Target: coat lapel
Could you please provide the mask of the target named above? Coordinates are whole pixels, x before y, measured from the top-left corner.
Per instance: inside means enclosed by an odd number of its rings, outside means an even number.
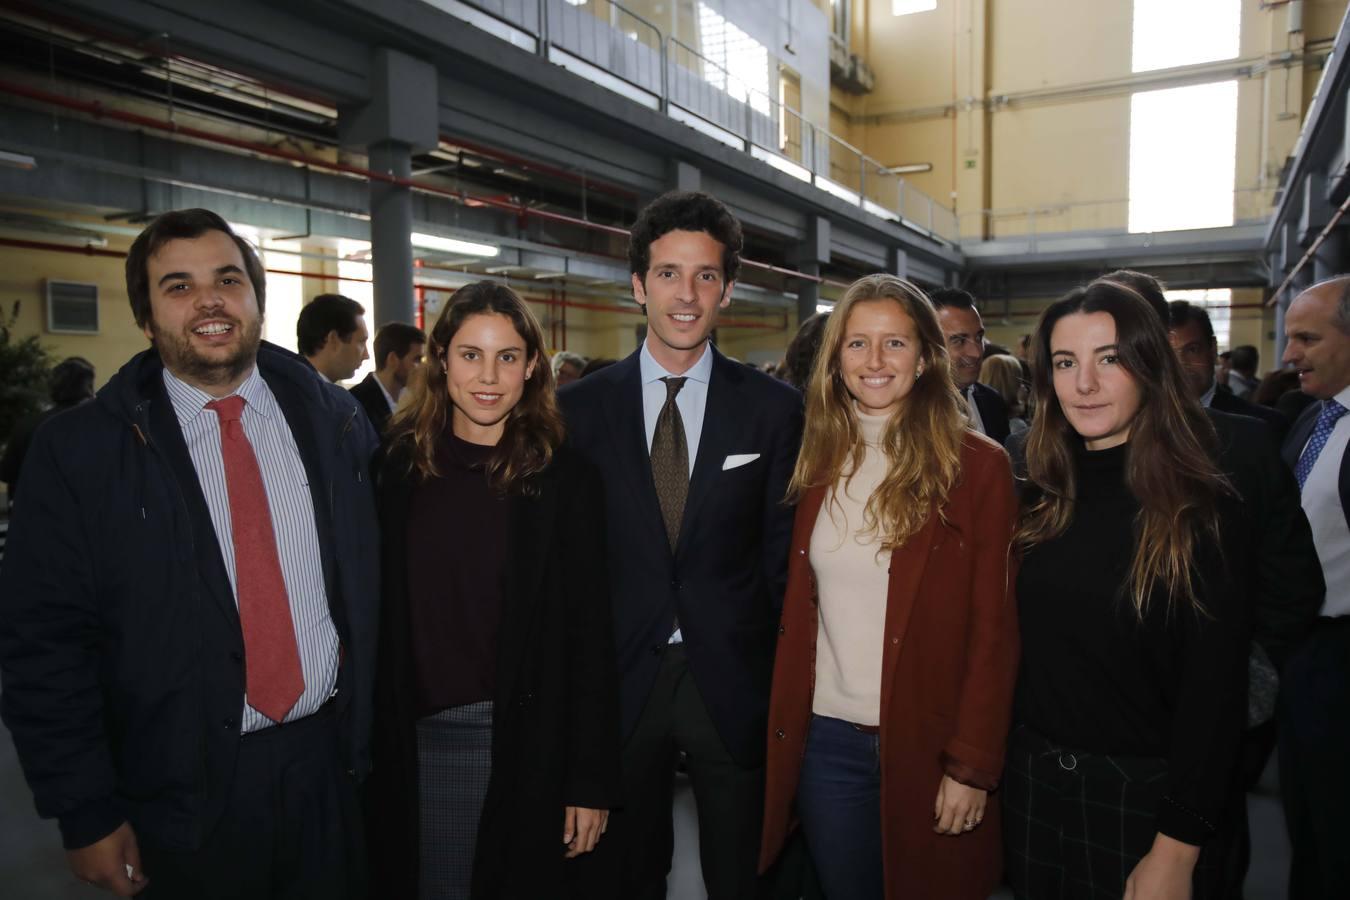
[[[939,517],[934,510],[929,516],[923,527],[902,546],[892,552],[889,571],[882,678],[881,709],[889,709],[901,649],[904,645],[908,625],[940,523]]]
[[[605,417],[610,433],[613,460],[619,476],[628,483],[635,503],[634,519],[655,530],[656,534],[643,539],[667,543],[665,528],[655,491],[646,438],[642,388],[638,352],[612,367],[618,370],[610,401],[605,404]]]
[[[741,383],[743,375],[738,366],[725,358],[710,342],[709,349],[714,355],[700,436],[698,453],[692,474],[680,532],[681,536],[677,552],[685,545],[687,536],[720,476],[722,464],[728,454],[740,448],[733,446],[743,431],[746,419],[742,406]]]

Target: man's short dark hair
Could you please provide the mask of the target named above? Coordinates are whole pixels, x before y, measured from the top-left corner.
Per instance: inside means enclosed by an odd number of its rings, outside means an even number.
[[[228,223],[216,213],[201,208],[167,211],[158,216],[137,236],[128,253],[125,265],[125,276],[128,296],[136,324],[143,328],[151,319],[151,310],[148,260],[168,241],[183,239],[195,239],[210,231],[219,231],[230,237],[240,250],[246,273],[252,285],[260,315],[265,311],[265,272],[261,261],[251,245],[233,231]]]
[[[1231,369],[1250,377],[1255,377],[1259,364],[1259,352],[1254,345],[1242,345],[1232,349],[1230,359]]]
[[[650,203],[641,211],[631,231],[628,252],[631,272],[644,280],[650,265],[650,245],[670,231],[704,232],[723,245],[722,267],[724,280],[729,283],[738,277],[743,239],[740,223],[719,200],[704,192],[668,192]]]
[[[1192,304],[1185,300],[1179,300],[1168,303],[1168,328],[1173,329],[1180,328],[1192,324],[1198,325],[1204,337],[1212,341],[1215,337],[1211,320],[1207,312],[1203,307]]]
[[[377,372],[384,369],[389,354],[393,353],[401,359],[417,344],[425,345],[427,341],[425,333],[414,326],[400,322],[391,322],[379,327],[374,339],[374,353]]]
[[[1170,319],[1164,283],[1154,275],[1127,269],[1120,269],[1104,275],[1100,279],[1123,285],[1135,291],[1153,308],[1163,322],[1167,323]]]
[[[977,310],[975,297],[969,292],[960,288],[939,288],[927,294],[934,307],[939,310],[945,308],[966,309]]]
[[[77,404],[94,396],[95,367],[87,359],[77,356],[71,356],[59,363],[52,369],[49,380],[49,394],[52,401],[57,407],[67,407]]]
[[[320,294],[303,307],[297,320],[297,344],[299,352],[306,357],[315,355],[323,346],[330,332],[336,332],[340,340],[347,341],[357,328],[357,318],[365,313],[363,306],[354,300],[339,294]]]

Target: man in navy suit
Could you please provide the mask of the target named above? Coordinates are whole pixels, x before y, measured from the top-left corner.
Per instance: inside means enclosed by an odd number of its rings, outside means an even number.
[[[1327,589],[1317,627],[1285,669],[1281,693],[1280,726],[1281,783],[1293,850],[1289,898],[1350,897],[1350,826],[1344,814],[1344,799],[1350,795],[1350,772],[1344,762],[1350,754],[1350,596],[1350,400],[1350,276],[1343,276],[1313,286],[1294,299],[1285,316],[1287,347],[1284,360],[1299,372],[1301,390],[1316,399],[1293,424],[1284,445],[1284,459],[1293,469],[1301,491],[1302,506],[1310,522]]]
[[[625,805],[611,817],[605,839],[591,858],[578,861],[584,895],[632,899],[664,897],[673,846],[672,797],[677,753],[684,752],[698,807],[702,869],[708,896],[714,900],[753,898],[762,810],[768,696],[793,512],[783,501],[799,447],[802,424],[801,399],[795,389],[720,354],[710,341],[720,311],[730,303],[742,244],[740,225],[720,202],[703,193],[668,193],[642,211],[632,231],[629,252],[634,295],[648,318],[643,346],[625,359],[560,391],[570,443],[606,473],[606,526],[621,690]]]
[[[957,288],[945,288],[932,291],[929,296],[937,311],[947,344],[953,378],[967,405],[971,427],[1001,444],[1010,436],[1010,426],[1006,405],[998,392],[978,381],[986,343],[985,330],[973,296],[967,291]]]

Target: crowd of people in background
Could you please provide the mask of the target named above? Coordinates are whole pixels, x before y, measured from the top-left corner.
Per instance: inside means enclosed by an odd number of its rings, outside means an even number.
[[[365,308],[340,294],[315,297],[297,322],[298,355],[260,340],[266,288],[256,253],[214,212],[164,213],[135,240],[126,264],[133,316],[151,342],[93,397],[93,368],[77,358],[58,366],[51,411],[6,452],[3,477],[22,482],[0,580],[0,702],[40,815],[58,820],[74,875],[124,896],[184,897],[664,898],[673,849],[672,802],[677,768],[687,773],[697,805],[700,865],[709,898],[985,899],[1003,883],[1019,898],[1239,898],[1251,854],[1244,796],[1278,746],[1295,900],[1350,896],[1344,805],[1350,780],[1350,275],[1310,286],[1288,306],[1285,368],[1261,378],[1255,347],[1221,353],[1205,308],[1167,298],[1156,277],[1121,269],[1052,302],[1013,352],[988,342],[977,298],[954,286],[928,291],[891,273],[857,279],[830,312],[810,316],[768,372],[726,357],[710,339],[739,277],[741,224],[709,194],[669,193],[641,211],[628,244],[633,292],[648,326],[640,347],[622,361],[549,352],[531,307],[506,284],[482,280],[457,291],[427,330],[386,322],[374,333],[375,370],[349,392],[341,388],[367,357]]]

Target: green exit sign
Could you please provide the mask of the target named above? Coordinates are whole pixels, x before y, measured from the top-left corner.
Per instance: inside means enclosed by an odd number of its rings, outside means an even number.
[[[976,168],[977,161],[974,159],[968,159],[964,161],[964,167],[967,169],[972,169]]]

